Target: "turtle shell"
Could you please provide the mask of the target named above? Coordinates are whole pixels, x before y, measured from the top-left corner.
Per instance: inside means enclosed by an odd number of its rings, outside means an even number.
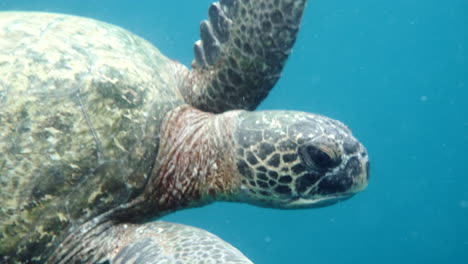
[[[159,129],[166,113],[183,102],[178,89],[185,68],[162,55],[153,45],[141,38],[116,26],[89,19],[55,14],[20,12],[0,12],[0,234],[0,256],[15,256],[15,260],[40,262],[60,241],[73,228],[90,219],[132,199],[142,192],[157,156]]]

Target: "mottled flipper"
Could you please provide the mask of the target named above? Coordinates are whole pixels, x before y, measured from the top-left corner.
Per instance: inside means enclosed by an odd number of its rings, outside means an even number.
[[[143,224],[119,224],[115,225],[108,222],[97,226],[81,236],[80,240],[72,237],[69,245],[66,241],[52,258],[50,263],[95,263],[118,264],[170,264],[174,263],[189,264],[212,264],[217,263],[240,264],[253,264],[243,254],[231,245],[218,237],[204,230],[189,226],[161,221],[156,221]]]
[[[254,110],[267,95],[278,79],[296,38],[305,5],[307,0],[222,0],[212,4],[209,10],[209,20],[201,23],[201,40],[195,43],[195,58],[189,81],[183,93],[189,103],[196,107],[208,112],[222,112],[234,109]]]

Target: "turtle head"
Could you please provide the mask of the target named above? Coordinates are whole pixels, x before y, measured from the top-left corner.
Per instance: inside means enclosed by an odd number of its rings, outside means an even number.
[[[236,166],[241,178],[238,195],[235,200],[266,207],[287,209],[320,207],[330,205],[349,198],[366,187],[369,176],[369,164],[367,151],[346,126],[340,122],[323,116],[308,113],[285,111],[267,111],[263,112],[244,112],[240,114],[240,121],[235,133],[236,153]]]

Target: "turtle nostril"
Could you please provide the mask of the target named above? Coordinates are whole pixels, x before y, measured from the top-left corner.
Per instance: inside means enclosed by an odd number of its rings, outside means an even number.
[[[343,148],[346,154],[351,154],[357,152],[359,148],[359,143],[354,141],[348,141],[344,143]]]

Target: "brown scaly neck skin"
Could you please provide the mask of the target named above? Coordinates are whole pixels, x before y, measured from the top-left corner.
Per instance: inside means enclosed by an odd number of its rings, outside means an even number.
[[[116,234],[112,227],[119,224],[141,223],[167,214],[177,210],[205,205],[217,200],[231,200],[238,196],[241,185],[241,176],[236,167],[234,141],[235,128],[238,122],[238,115],[243,111],[232,111],[217,115],[203,112],[187,105],[182,105],[169,112],[165,118],[161,127],[159,152],[151,176],[146,185],[145,192],[134,200],[88,222],[66,239],[52,257],[51,263],[57,260],[84,259],[93,254],[80,246],[86,244],[91,248],[99,248],[102,252],[106,252],[108,238]],[[76,247],[78,253],[74,254]]]
[[[238,114],[242,111],[232,111],[219,115],[203,112],[192,107],[185,105],[175,109],[165,117],[161,130],[160,146],[157,160],[153,169],[152,176],[143,195],[139,200],[145,204],[137,210],[143,210],[151,217],[158,217],[180,209],[202,206],[217,200],[230,200],[239,190],[241,182],[241,175],[232,175],[238,172],[235,166],[234,143],[234,133]]]

